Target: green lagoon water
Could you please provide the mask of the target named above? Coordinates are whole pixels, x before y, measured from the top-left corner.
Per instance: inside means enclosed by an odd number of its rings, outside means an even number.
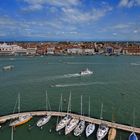
[[[60,97],[61,93],[66,101],[67,102],[63,102],[63,110],[66,111],[67,104],[68,98],[70,91],[72,94],[72,112],[80,113],[80,96],[83,95],[83,105],[84,114],[88,114],[88,97],[91,96],[91,116],[96,118],[100,118],[100,111],[101,103],[104,103],[103,118],[106,120],[113,120],[119,123],[125,124],[132,125],[133,117],[133,108],[135,108],[135,125],[140,127],[140,67],[140,57],[130,56],[109,57],[105,56],[47,56],[43,57],[13,57],[13,59],[10,57],[0,57],[0,116],[12,113],[14,106],[18,93],[22,94],[21,95],[21,111],[40,110],[45,110],[45,92],[47,89],[52,110],[58,110]],[[84,133],[81,137],[74,137],[72,133],[66,137],[64,134],[63,129],[59,135],[56,131],[55,133],[56,118],[51,119],[51,121],[41,130],[34,125],[38,119],[37,117],[32,120],[26,124],[17,128],[14,132],[14,140],[82,140],[86,140]],[[7,124],[2,125],[2,129],[0,129],[0,140],[10,140],[11,130],[8,126],[9,122],[5,123]],[[78,74],[81,70],[86,68],[88,68],[96,73],[92,74],[94,75],[81,77]],[[117,140],[128,140],[129,132],[117,131]],[[2,67],[6,65],[14,65],[15,69],[11,71],[2,71]],[[91,140],[96,140],[96,131],[95,133],[87,139]],[[28,125],[33,125],[31,130],[28,129]],[[52,129],[51,133],[48,131]]]

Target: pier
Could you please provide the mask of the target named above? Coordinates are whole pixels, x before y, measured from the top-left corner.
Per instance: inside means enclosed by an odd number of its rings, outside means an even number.
[[[63,112],[49,111],[37,111],[33,112],[27,112],[12,114],[4,116],[1,116],[0,119],[0,123],[3,123],[9,120],[18,118],[21,115],[26,115],[31,114],[33,116],[38,116],[51,115],[55,117],[60,116],[62,117],[66,115],[67,114],[68,114],[74,118],[80,119],[81,120],[85,120],[86,122],[95,123],[93,124],[98,124],[98,125],[102,123],[107,124],[109,128],[110,127],[111,127],[125,131],[131,132],[134,131],[136,133],[140,134],[140,128],[130,126],[117,123],[115,123],[99,119],[91,118],[92,117],[83,116],[76,114]]]

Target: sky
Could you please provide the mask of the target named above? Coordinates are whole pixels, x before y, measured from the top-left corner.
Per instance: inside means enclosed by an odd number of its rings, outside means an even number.
[[[140,41],[140,0],[0,0],[0,40],[3,41]]]

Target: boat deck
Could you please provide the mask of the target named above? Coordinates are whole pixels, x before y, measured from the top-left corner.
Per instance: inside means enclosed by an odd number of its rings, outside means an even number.
[[[98,119],[92,118],[85,116],[78,115],[78,114],[69,113],[68,114],[74,118],[79,118],[77,119],[86,120],[84,121],[96,124],[104,123],[108,125],[110,127],[111,127],[122,130],[130,132],[134,131],[135,133],[139,133],[140,135],[140,128],[130,126],[117,123],[113,123],[108,121]],[[33,116],[42,116],[48,114],[49,116],[49,114],[53,116],[65,116],[67,113],[65,112],[48,111],[36,111],[34,112],[28,112],[13,114],[8,115],[4,116],[1,116],[0,119],[0,123],[3,123],[9,120],[18,118],[20,114],[21,115],[25,115],[30,114]]]

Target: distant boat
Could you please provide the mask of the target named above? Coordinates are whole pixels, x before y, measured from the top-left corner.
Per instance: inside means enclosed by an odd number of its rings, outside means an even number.
[[[107,125],[108,124],[105,124],[101,123],[98,128],[97,133],[97,140],[101,140],[107,135],[109,128]],[[103,104],[101,104],[101,110],[100,119],[104,119],[102,117],[103,108]]]
[[[89,123],[86,128],[86,137],[88,137],[94,132],[95,128],[95,124],[91,123]],[[88,115],[90,118],[90,96],[89,99],[89,111]]]
[[[83,132],[85,128],[85,120],[81,120],[74,130],[74,135],[77,136],[81,135]],[[83,115],[82,108],[82,95],[81,98],[81,117]]]
[[[108,140],[115,140],[116,134],[116,129],[114,128],[110,128],[108,135]]]
[[[5,66],[1,69],[5,70],[3,71],[10,70],[14,69],[14,66],[12,65],[8,65],[6,66]]]
[[[48,123],[51,118],[51,115],[45,115],[47,116],[43,117],[37,121],[37,126],[40,127]],[[46,92],[46,110],[48,110],[48,105],[49,107],[50,110],[50,105],[48,100],[47,91]]]
[[[129,137],[129,140],[138,140],[137,136],[136,136],[135,132],[132,132]]]
[[[9,124],[9,126],[14,127],[21,125],[27,122],[32,119],[32,115],[30,113],[26,115],[19,115],[18,119],[17,119]],[[20,93],[18,96],[18,113],[20,113]]]
[[[71,94],[70,92],[69,98],[67,110],[67,112],[66,116],[62,119],[61,120],[58,124],[57,122],[56,129],[56,131],[58,131],[62,129],[66,126],[67,126],[70,121],[72,118],[69,114],[68,116],[69,111],[71,111]],[[60,104],[62,104],[62,95],[61,97]]]
[[[87,69],[80,72],[81,77],[82,76],[89,75],[93,74],[92,70],[91,72],[87,67]]]

